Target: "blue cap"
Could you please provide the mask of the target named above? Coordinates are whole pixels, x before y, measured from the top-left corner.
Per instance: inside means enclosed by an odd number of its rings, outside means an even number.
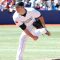
[[[17,7],[20,6],[24,6],[24,2],[16,2],[15,6]]]

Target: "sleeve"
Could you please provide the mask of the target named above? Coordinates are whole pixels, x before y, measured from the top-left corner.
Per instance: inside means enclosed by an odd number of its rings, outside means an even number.
[[[41,16],[41,13],[39,11],[35,10],[32,11],[32,16],[33,18],[37,18]]]
[[[16,23],[18,20],[19,24],[20,25],[24,24],[20,21],[19,15],[18,17],[17,14],[14,14],[13,17],[13,21]]]

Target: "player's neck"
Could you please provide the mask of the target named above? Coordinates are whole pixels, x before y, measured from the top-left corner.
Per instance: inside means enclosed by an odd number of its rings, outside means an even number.
[[[23,9],[19,11],[19,14],[22,15],[25,13],[25,9]]]
[[[18,13],[22,16],[26,16],[27,11],[26,10],[25,8],[24,10],[22,10]]]

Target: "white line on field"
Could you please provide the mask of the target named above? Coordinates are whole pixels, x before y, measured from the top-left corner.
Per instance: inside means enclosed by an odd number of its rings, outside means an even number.
[[[54,37],[52,38],[49,39],[60,39],[60,38]]]
[[[52,39],[60,39],[60,37],[54,37],[56,36],[52,37],[50,38]]]
[[[38,51],[45,52],[60,52],[60,49],[25,49],[26,52],[30,52],[28,51],[34,52],[38,52],[36,51],[40,52]],[[16,51],[16,49],[0,49],[0,51],[8,51],[6,50],[11,51]]]
[[[56,32],[60,32],[60,29],[56,30],[51,30],[49,31]]]
[[[24,51],[60,51],[60,49],[27,49]]]

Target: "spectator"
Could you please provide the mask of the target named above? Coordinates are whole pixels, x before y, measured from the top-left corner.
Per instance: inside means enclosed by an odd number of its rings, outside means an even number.
[[[58,3],[56,5],[57,9],[60,10],[60,0],[58,0]]]
[[[44,0],[46,5],[47,10],[52,10],[51,1],[52,0]]]
[[[10,11],[8,12],[12,12],[13,10],[13,5],[15,4],[15,0],[7,0],[7,4],[6,8]]]
[[[3,10],[7,8],[5,8],[7,4],[8,3],[4,0],[2,0],[0,4],[0,10],[3,11],[5,11]]]
[[[3,0],[0,5],[1,10],[4,11],[6,9],[10,11],[8,12],[10,12],[14,11],[12,10],[12,6],[15,4],[15,0]]]
[[[31,7],[31,3],[30,0],[26,0],[28,1],[25,1],[25,7]]]
[[[37,0],[35,3],[35,8],[39,8],[41,10],[46,10],[46,6],[44,1],[42,0]]]

